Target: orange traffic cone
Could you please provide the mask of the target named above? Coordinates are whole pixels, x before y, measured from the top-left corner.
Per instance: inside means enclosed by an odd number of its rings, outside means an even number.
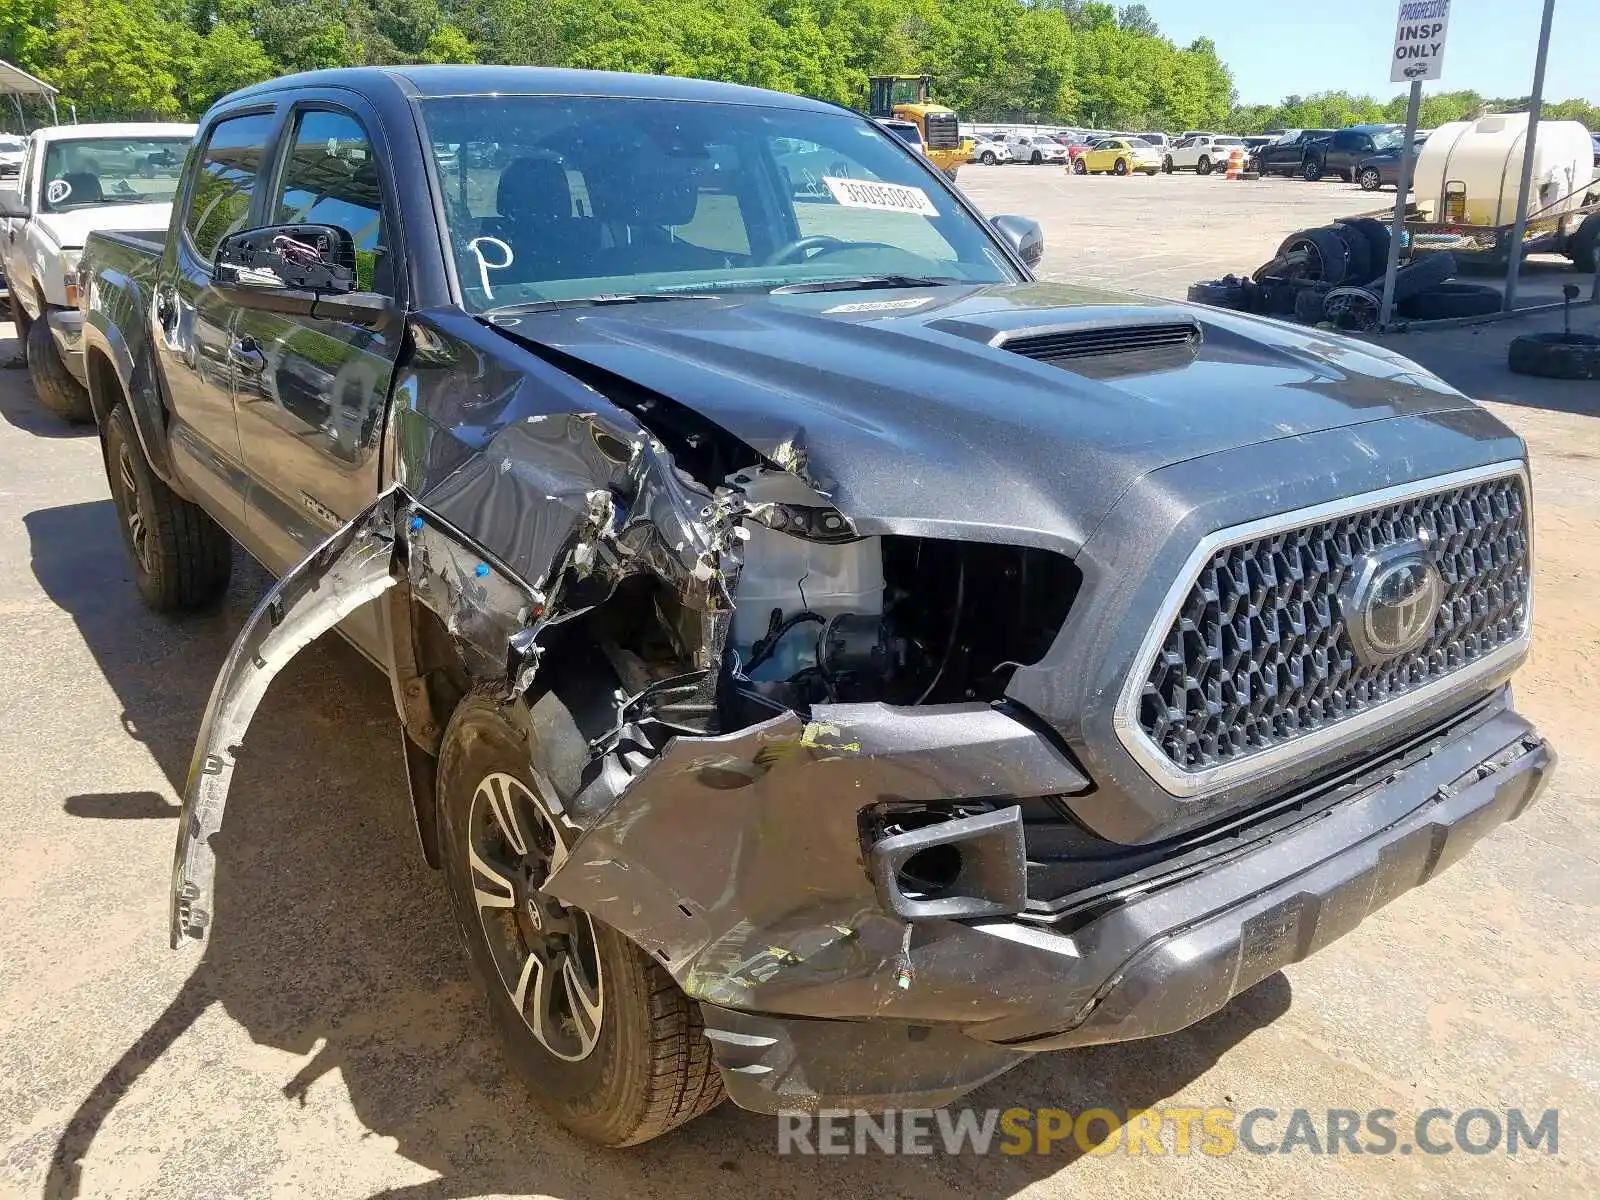
[[[1242,147],[1236,145],[1230,151],[1226,173],[1226,180],[1237,180],[1241,178],[1245,165],[1244,151]]]

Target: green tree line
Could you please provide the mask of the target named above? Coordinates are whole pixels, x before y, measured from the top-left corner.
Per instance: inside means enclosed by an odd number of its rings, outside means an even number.
[[[1338,128],[1354,124],[1404,123],[1409,98],[1403,93],[1385,102],[1369,96],[1338,91],[1288,97],[1279,105],[1244,105],[1234,108],[1228,121],[1230,132],[1249,134],[1276,129],[1307,128]],[[1419,112],[1419,128],[1430,129],[1447,122],[1472,119],[1486,112],[1516,112],[1528,110],[1530,97],[1487,98],[1472,90],[1424,95]],[[1600,107],[1578,98],[1555,102],[1545,101],[1541,119],[1582,121],[1589,130],[1600,130]]]
[[[1180,48],[1162,35],[1144,7],[1069,0],[605,0],[218,0],[0,0],[0,56],[58,86],[82,119],[194,117],[225,92],[275,74],[333,66],[429,62],[523,63],[690,75],[768,87],[859,106],[873,74],[932,74],[937,98],[969,118],[1150,127],[1215,125],[1227,116],[1234,99],[1231,76],[1208,39]]]

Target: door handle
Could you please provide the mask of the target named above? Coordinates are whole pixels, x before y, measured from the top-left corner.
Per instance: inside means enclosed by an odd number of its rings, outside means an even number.
[[[266,368],[266,358],[255,338],[245,336],[232,341],[229,351],[229,361],[241,369],[255,373],[261,373]]]

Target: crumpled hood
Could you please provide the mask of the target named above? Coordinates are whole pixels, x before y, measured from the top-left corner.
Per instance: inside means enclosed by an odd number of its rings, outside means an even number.
[[[90,231],[111,229],[129,232],[149,232],[166,231],[170,225],[171,202],[105,205],[57,213],[39,213],[32,219],[44,229],[61,249],[78,249],[83,247]]]
[[[825,491],[862,532],[970,536],[1076,551],[1126,488],[1140,476],[1165,465],[1238,447],[1382,419],[1458,409],[1470,402],[1416,364],[1351,339],[1228,312],[1049,284],[822,293],[568,309],[499,319],[507,334],[564,353],[690,407]],[[999,336],[1041,327],[1151,319],[1198,322],[1204,339],[1197,353],[1128,355],[1060,367],[990,345]]]

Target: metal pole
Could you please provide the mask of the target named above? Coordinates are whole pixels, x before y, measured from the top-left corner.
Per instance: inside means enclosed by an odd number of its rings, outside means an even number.
[[[1419,117],[1422,89],[1421,80],[1414,80],[1411,85],[1407,110],[1406,123],[1397,179],[1397,196],[1391,228],[1379,319],[1380,328],[1387,327],[1393,316],[1394,293],[1412,173],[1415,135]]]
[[[1516,217],[1510,244],[1510,253],[1503,309],[1508,312],[1514,308],[1522,260],[1522,246],[1526,229],[1538,124],[1542,110],[1542,97],[1555,0],[1545,0],[1529,109],[1528,129],[1524,146],[1524,156]]]

